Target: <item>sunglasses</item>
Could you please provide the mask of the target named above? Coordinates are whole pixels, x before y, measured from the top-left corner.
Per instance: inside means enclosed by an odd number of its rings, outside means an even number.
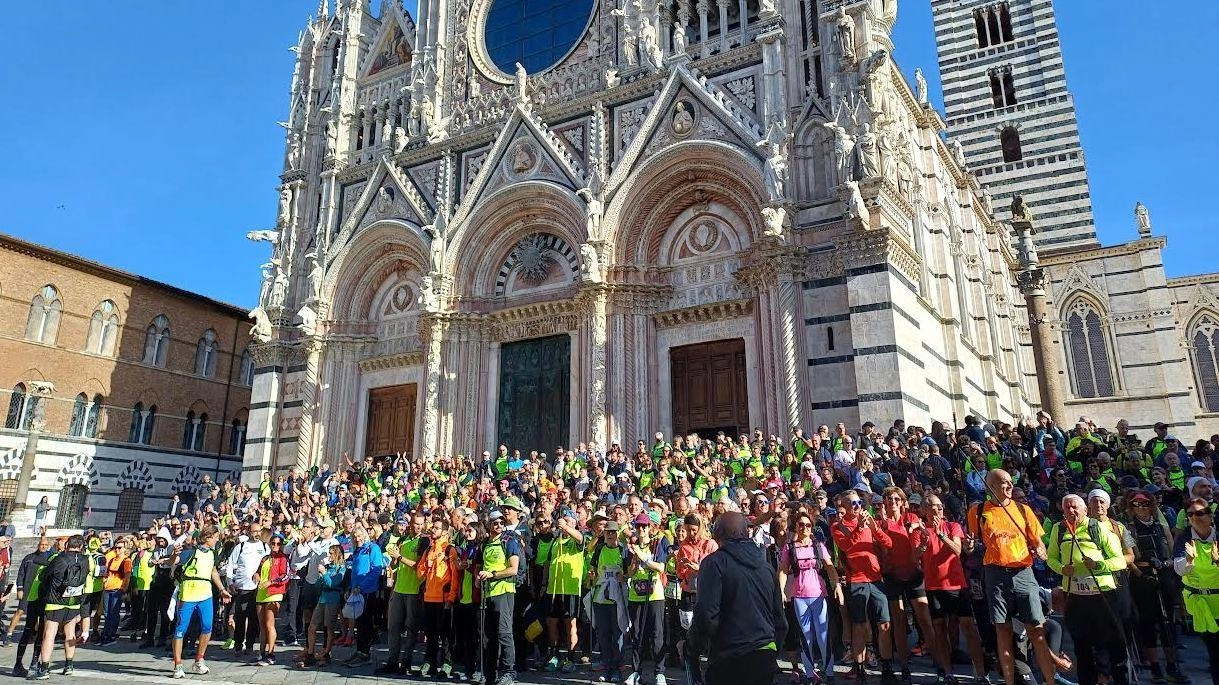
[[[849,505],[853,508],[861,508],[863,505],[861,501],[859,500],[852,500]]]
[[[1193,510],[1188,512],[1187,513],[1188,517],[1195,518],[1199,518],[1209,516],[1212,514],[1209,510]]]
[[[1132,502],[1132,507],[1137,508],[1148,508],[1151,506],[1149,501],[1145,500],[1140,500]]]

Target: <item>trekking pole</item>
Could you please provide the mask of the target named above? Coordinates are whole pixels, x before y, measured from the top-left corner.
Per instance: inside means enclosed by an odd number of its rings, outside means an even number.
[[[479,603],[477,612],[479,641],[477,652],[478,662],[476,665],[476,672],[481,674],[485,683],[487,676],[485,669],[485,654],[486,632],[485,617],[486,599],[486,595],[488,584],[486,581],[479,581],[480,592]]]

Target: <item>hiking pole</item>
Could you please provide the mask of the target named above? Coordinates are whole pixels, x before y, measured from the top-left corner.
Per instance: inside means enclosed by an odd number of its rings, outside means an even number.
[[[476,666],[476,672],[482,675],[483,682],[486,682],[487,676],[485,668],[485,654],[486,632],[485,616],[486,600],[486,595],[488,584],[486,581],[480,581],[480,595],[477,613],[478,623],[478,631],[479,639],[477,652],[478,662]]]

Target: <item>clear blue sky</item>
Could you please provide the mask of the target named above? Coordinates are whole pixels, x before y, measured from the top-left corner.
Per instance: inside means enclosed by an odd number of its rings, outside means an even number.
[[[243,306],[253,306],[258,294],[258,268],[268,248],[245,241],[244,232],[273,225],[284,134],[275,122],[286,119],[294,42],[317,0],[287,0],[217,3],[129,0],[116,3],[9,3],[10,28],[0,61],[0,78],[10,102],[0,110],[0,126],[8,147],[0,158],[0,186],[6,190],[2,231]],[[1148,204],[1156,232],[1170,238],[1166,261],[1169,276],[1217,270],[1209,249],[1216,224],[1204,201],[1218,147],[1206,113],[1215,103],[1207,70],[1219,63],[1214,27],[1219,25],[1219,4],[1192,3],[1188,20],[1157,19],[1149,15],[1146,2],[1114,0],[1102,3],[1059,0],[1057,6],[1069,81],[1076,98],[1100,237],[1107,244],[1135,238],[1132,209],[1136,199]],[[901,0],[896,58],[908,75],[922,65],[938,102],[937,72],[929,4],[917,0]]]

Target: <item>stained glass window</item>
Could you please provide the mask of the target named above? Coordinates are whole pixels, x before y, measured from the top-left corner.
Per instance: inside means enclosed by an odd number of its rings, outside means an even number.
[[[515,73],[518,62],[530,73],[541,72],[553,66],[575,46],[588,23],[594,4],[593,0],[493,0],[485,25],[485,43],[488,55],[498,68],[509,75]]]

